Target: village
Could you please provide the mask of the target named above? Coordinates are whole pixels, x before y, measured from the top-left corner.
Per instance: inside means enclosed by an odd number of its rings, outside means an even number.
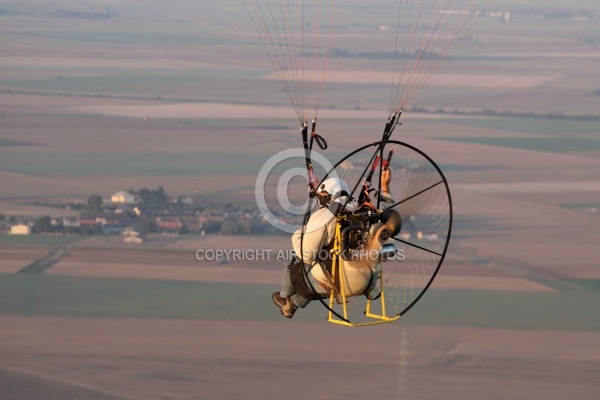
[[[199,206],[191,195],[180,195],[170,198],[161,186],[156,189],[142,189],[116,192],[106,199],[97,194],[89,196],[87,203],[78,203],[62,206],[62,209],[77,210],[77,215],[54,217],[46,215],[36,218],[12,215],[7,218],[4,214],[0,213],[0,235],[24,236],[29,235],[60,236],[75,236],[122,235],[125,243],[143,243],[149,234],[194,235],[218,235],[227,236],[244,235],[248,236],[271,235],[282,235],[281,231],[271,224],[258,208],[236,207],[232,202],[221,205]],[[417,240],[438,241],[438,235],[427,225],[416,221],[414,215],[403,222],[404,230],[398,237],[404,240],[409,240],[413,230]],[[277,215],[279,220],[289,224],[301,225],[303,217],[290,215]]]
[[[207,207],[198,206],[191,195],[183,195],[169,197],[165,192],[163,187],[155,189],[142,189],[116,192],[107,198],[97,195],[91,195],[86,203],[71,204],[64,208],[78,211],[78,215],[59,217],[42,216],[38,218],[0,214],[0,234],[7,235],[123,235],[125,242],[136,243],[143,242],[147,234],[154,233],[188,234],[207,235],[211,234],[230,235],[270,235],[279,233],[263,216],[258,209],[236,207],[231,202],[218,207],[213,204]]]

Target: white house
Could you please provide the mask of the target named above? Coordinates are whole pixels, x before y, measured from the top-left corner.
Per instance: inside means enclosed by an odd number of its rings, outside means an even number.
[[[123,233],[125,243],[142,243],[144,240],[140,233],[130,228],[127,228]]]
[[[127,192],[121,191],[119,191],[111,196],[111,201],[114,203],[118,203],[130,205],[133,205],[137,203],[135,196]]]
[[[11,227],[11,234],[14,235],[30,235],[31,233],[31,227],[28,225],[23,224],[19,224]]]

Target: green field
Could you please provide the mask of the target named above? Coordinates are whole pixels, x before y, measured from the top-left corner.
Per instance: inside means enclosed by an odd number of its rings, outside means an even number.
[[[145,318],[228,320],[274,320],[282,318],[271,303],[270,294],[275,288],[264,285],[254,285],[137,279],[72,277],[37,274],[0,274],[0,315],[31,316]],[[590,290],[568,290],[552,293],[502,292],[431,289],[399,322],[456,326],[468,326],[525,329],[600,331],[600,321],[589,317],[589,310],[600,308],[600,295]],[[299,313],[297,319],[308,320],[326,319],[326,311],[317,303],[313,303]],[[597,290],[599,281],[594,281],[592,290]]]
[[[600,140],[596,140],[576,137],[571,138],[563,137],[529,137],[525,138],[517,137],[457,137],[453,138],[446,138],[445,140],[475,144],[513,148],[537,151],[558,153],[569,152],[595,152],[600,151]]]
[[[185,153],[181,154],[161,153],[135,153],[55,152],[35,152],[26,150],[17,152],[9,151],[0,151],[1,170],[35,176],[62,177],[103,176],[231,176],[239,175],[244,176],[252,176],[252,183],[264,165],[274,154],[225,154],[205,153],[199,154]],[[280,173],[291,167],[301,167],[303,159],[296,157],[281,161],[270,171],[275,174]],[[326,152],[327,159],[331,160],[333,166],[344,154],[339,152]],[[465,170],[464,166],[444,165],[447,170]],[[314,172],[321,177],[326,171],[317,164]],[[485,166],[477,169],[487,169]]]
[[[252,155],[196,154],[135,153],[131,154],[126,153],[60,152],[36,152],[24,151],[16,152],[0,151],[2,170],[37,176],[59,176],[64,177],[97,176],[212,176],[250,175],[256,176],[262,165],[271,155]]]
[[[190,319],[261,320],[275,319],[279,315],[273,307],[270,295],[272,288],[258,285],[245,285],[138,279],[72,277],[22,273],[20,274],[0,274],[0,315],[39,316],[99,317]]]
[[[33,144],[21,141],[17,141],[5,139],[0,138],[0,147],[4,147],[21,146],[29,146]]]
[[[600,293],[600,279],[578,279],[576,280],[572,280],[572,282],[580,286],[596,292]]]
[[[241,87],[256,73],[240,72],[229,70],[215,70],[207,69],[190,71],[184,70],[148,69],[142,74],[134,68],[128,69],[98,70],[94,69],[86,70],[86,76],[80,76],[81,70],[72,70],[68,68],[61,68],[58,74],[40,78],[16,79],[0,79],[0,86],[7,87],[14,91],[18,90],[47,93],[51,92],[56,95],[99,97],[139,96],[140,98],[169,99],[173,101],[189,101],[202,99],[206,95],[207,87],[223,86],[227,84]],[[181,96],[180,93],[197,87],[196,95]]]
[[[82,237],[78,236],[52,236],[46,235],[34,234],[32,235],[0,235],[0,244],[5,245],[15,245],[38,246],[47,246],[56,247],[82,240]]]
[[[550,135],[555,136],[564,136],[569,138],[588,139],[595,139],[595,141],[600,141],[600,121],[576,120],[566,120],[543,118],[516,118],[506,117],[502,118],[490,117],[486,118],[456,119],[447,119],[446,123],[470,126],[475,126],[513,132],[519,132]]]
[[[600,202],[596,202],[594,203],[567,203],[559,204],[563,207],[571,209],[588,209],[595,208],[600,209]]]

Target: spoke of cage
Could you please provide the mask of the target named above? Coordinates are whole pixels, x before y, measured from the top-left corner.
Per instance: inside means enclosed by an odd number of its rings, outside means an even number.
[[[407,241],[394,237],[392,237],[392,239],[405,244],[419,249],[441,257],[443,255],[442,254],[426,248],[415,244],[411,242]]]
[[[446,182],[442,180],[412,195],[385,208],[386,210],[395,207],[412,199],[428,191],[441,184]]]

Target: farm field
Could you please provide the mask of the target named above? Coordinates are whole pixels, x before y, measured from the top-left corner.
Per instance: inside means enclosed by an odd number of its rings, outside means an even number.
[[[324,396],[335,396],[340,390],[355,393],[376,393],[382,397],[398,395],[398,380],[411,382],[404,390],[429,397],[449,393],[457,396],[501,398],[494,386],[501,382],[512,389],[502,390],[502,395],[513,391],[526,399],[542,395],[558,399],[568,391],[584,398],[597,390],[600,324],[588,314],[600,301],[598,294],[566,278],[550,278],[544,273],[517,276],[502,269],[451,259],[422,301],[395,326],[372,328],[339,328],[324,322],[324,309],[314,303],[290,321],[282,320],[269,300],[269,293],[278,286],[282,266],[277,262],[224,265],[194,261],[192,248],[201,243],[161,243],[160,249],[132,250],[107,239],[75,243],[68,256],[44,274],[0,273],[1,335],[6,339],[0,347],[3,357],[0,378],[3,394],[21,393],[8,383],[20,379],[27,383],[32,399],[51,387],[59,397],[69,390],[94,398],[193,398],[199,393],[210,398],[248,395],[254,398],[270,395],[283,388],[276,382],[291,380],[293,388],[317,374],[328,378],[314,387]],[[25,253],[35,247],[40,255],[49,246],[32,244],[29,249],[0,246],[0,255]],[[364,383],[348,383],[348,376],[364,375]],[[377,346],[363,346],[367,338],[377,341]],[[258,243],[252,239],[241,246],[253,248]],[[270,384],[257,386],[253,382],[258,378]],[[224,382],[230,376],[236,377],[233,385]],[[317,336],[319,341],[297,340]],[[28,261],[14,257],[20,266]],[[283,239],[273,249],[285,246]]]
[[[121,236],[0,236],[0,398],[44,399],[261,399],[271,397],[303,398],[488,399],[592,399],[600,389],[600,321],[595,312],[600,305],[600,256],[596,250],[600,232],[600,82],[597,77],[600,8],[591,2],[486,1],[485,11],[510,10],[511,22],[485,16],[448,52],[449,56],[401,118],[402,124],[391,137],[418,147],[438,163],[449,181],[454,211],[453,230],[447,257],[430,290],[398,323],[352,330],[326,323],[325,309],[315,302],[288,321],[281,316],[269,297],[280,286],[284,259],[224,262],[195,260],[197,249],[255,249],[276,253],[290,250],[290,236],[151,235],[140,245],[125,244]],[[30,0],[17,3],[0,0],[0,215],[24,218],[75,216],[78,211],[57,205],[84,202],[92,193],[107,197],[120,190],[163,187],[169,195],[191,194],[200,205],[231,203],[240,207],[256,207],[255,185],[260,168],[274,153],[301,146],[298,123],[240,1],[210,0],[201,7],[185,2],[128,1],[114,3],[61,1],[62,9],[111,15],[107,19],[53,17],[56,5]],[[358,147],[379,139],[387,117],[391,59],[368,59],[365,54],[393,49],[393,35],[380,27],[391,24],[390,1],[362,2],[346,1],[341,16],[353,28],[336,35],[337,50],[356,52],[355,57],[332,57],[319,116],[319,128],[330,147],[321,153],[333,163]],[[301,203],[306,191],[301,187],[290,194]]]

